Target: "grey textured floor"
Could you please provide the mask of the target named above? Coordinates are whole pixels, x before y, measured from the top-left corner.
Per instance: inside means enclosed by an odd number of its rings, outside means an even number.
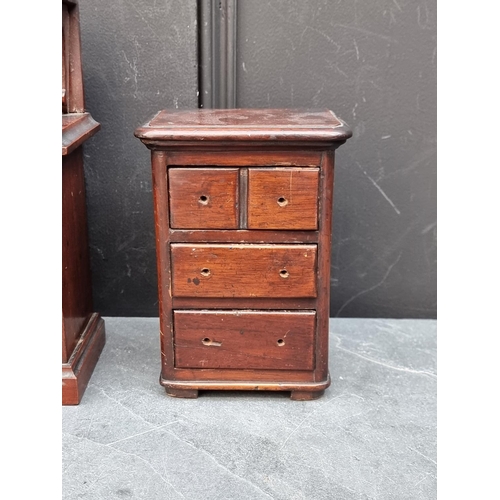
[[[190,499],[194,500],[227,499],[333,500],[356,499],[436,499],[436,322],[431,320],[392,320],[332,319],[330,325],[330,370],[333,383],[321,399],[309,402],[290,401],[288,393],[252,393],[204,392],[196,401],[169,398],[158,383],[160,361],[157,319],[131,318],[106,318],[107,343],[80,405],[62,408],[63,444],[63,498],[99,500],[124,499]]]

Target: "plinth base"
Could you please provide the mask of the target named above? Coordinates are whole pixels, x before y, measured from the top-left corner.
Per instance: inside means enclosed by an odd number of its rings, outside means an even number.
[[[291,400],[303,401],[316,399],[322,396],[326,388],[330,386],[331,380],[329,374],[326,381],[318,382],[299,382],[292,383],[280,382],[250,382],[237,381],[233,382],[223,381],[178,381],[166,380],[160,377],[160,384],[165,387],[166,392],[169,396],[181,398],[188,398],[193,399],[198,397],[198,390],[214,390],[279,391],[291,391]]]
[[[80,402],[100,355],[105,343],[105,327],[104,320],[100,317],[98,313],[93,313],[86,325],[84,330],[67,363],[62,363],[62,405],[78,405]]]

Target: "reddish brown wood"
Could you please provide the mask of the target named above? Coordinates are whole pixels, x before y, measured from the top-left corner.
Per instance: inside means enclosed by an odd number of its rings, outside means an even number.
[[[316,297],[316,245],[256,245],[226,244],[222,245],[182,244],[171,244],[172,272],[172,293],[175,297]]]
[[[100,124],[93,119],[89,113],[74,113],[70,114],[62,114],[62,154],[63,156],[67,155],[83,144],[88,139],[94,135],[100,128]]]
[[[257,370],[250,371],[236,370],[217,370],[219,378],[213,376],[209,378],[205,376],[206,372],[210,372],[215,375],[216,370],[178,370],[179,376],[174,380],[166,380],[160,377],[160,384],[166,388],[210,390],[249,390],[254,391],[258,390],[275,391],[300,391],[315,392],[321,395],[324,390],[329,387],[331,382],[330,378],[322,382],[306,381],[306,372],[292,372]],[[286,373],[290,373],[290,377],[286,380]],[[196,379],[196,375],[200,375],[200,378]],[[295,375],[299,373],[301,377]],[[252,378],[254,374],[256,378]]]
[[[170,227],[175,228],[208,229],[235,229],[239,227],[239,208],[238,201],[239,169],[214,169],[200,168],[196,169],[176,168],[168,169],[169,187],[170,213]]]
[[[175,367],[180,368],[242,369],[314,370],[314,355],[315,311],[294,312],[262,311],[222,311],[174,311],[174,332]]]
[[[63,110],[72,113],[62,115],[62,404],[79,404],[79,403],[105,343],[105,330],[103,320],[93,311],[91,291],[91,280],[88,243],[82,144],[101,127],[84,109],[83,88],[81,69],[78,6],[77,1],[62,1],[63,51],[62,71],[63,91]]]
[[[330,275],[332,232],[332,214],[334,179],[334,155],[333,151],[326,151],[323,156],[321,167],[321,178],[319,210],[320,240],[318,246],[318,288],[317,321],[316,360],[315,381],[324,380],[328,377],[329,325],[330,283]]]
[[[63,114],[68,112],[68,98],[70,82],[69,81],[70,70],[69,65],[69,42],[68,38],[69,30],[69,18],[68,5],[63,2],[62,5],[62,112]]]
[[[64,34],[64,21],[68,16],[67,11],[67,7],[63,3],[62,10],[63,27],[62,38],[62,112],[65,113],[67,112],[67,98],[68,80],[68,76],[67,61],[68,61],[66,49],[66,40]]]
[[[299,150],[291,152],[289,145],[284,151],[259,151],[254,148],[243,150],[239,150],[236,157],[234,151],[228,151],[224,149],[210,152],[206,152],[206,148],[201,149],[198,144],[197,150],[187,150],[173,151],[169,153],[168,164],[190,167],[205,166],[232,166],[236,165],[249,167],[265,165],[272,166],[299,166],[303,167],[312,166],[319,166],[321,159],[321,152],[317,151],[307,151]]]
[[[62,362],[67,363],[92,312],[90,263],[88,246],[85,189],[82,152],[80,148],[70,155],[62,157],[62,283],[63,339]]]
[[[171,302],[174,309],[223,309],[228,307],[229,304],[231,308],[244,309],[269,310],[276,309],[290,310],[293,309],[301,310],[308,309],[314,309],[317,303],[315,298],[295,298],[273,297],[262,298],[252,297],[240,298],[236,297],[224,298],[190,297],[173,297]]]
[[[308,401],[317,399],[323,395],[324,393],[324,389],[322,390],[315,391],[297,390],[293,390],[292,389],[290,398],[293,400],[300,401]]]
[[[62,0],[62,25],[63,47],[63,76],[65,84],[63,88],[64,97],[63,113],[82,113],[85,111],[82,69],[80,34],[79,9],[78,2]]]
[[[248,229],[313,230],[317,230],[319,168],[291,168],[263,169],[250,168],[248,183]]]
[[[303,139],[292,142],[290,138],[287,140],[269,142],[269,140],[263,139],[250,142],[241,140],[237,141],[231,141],[225,140],[205,142],[201,140],[169,141],[150,139],[140,139],[149,149],[170,151],[174,150],[179,151],[188,151],[192,153],[200,153],[213,154],[222,151],[233,154],[236,153],[243,158],[248,157],[248,151],[251,148],[267,153],[284,153],[287,158],[292,158],[295,153],[308,149],[312,152],[320,153],[325,150],[326,141],[314,141],[311,139]],[[347,140],[343,139],[330,144],[328,148],[336,149]],[[261,166],[270,166],[263,162],[254,162],[254,165]],[[238,160],[230,165],[233,166],[238,165]]]
[[[312,383],[314,372],[303,370],[277,370],[269,369],[265,370],[247,369],[223,369],[175,368],[173,380],[184,381],[186,382],[195,380],[207,382],[212,382],[216,381],[221,382],[224,380],[241,384],[251,381],[256,381],[268,383],[277,383],[281,384],[286,383]],[[168,381],[172,384],[172,379],[163,379]]]
[[[171,230],[169,236],[169,241],[173,243],[176,242],[189,242],[198,243],[207,242],[222,243],[226,242],[241,243],[318,243],[318,231],[284,231],[248,230],[222,230],[218,231],[210,230],[199,230],[195,231],[187,230]]]
[[[165,152],[159,151],[152,151],[151,157],[152,163],[154,207],[157,261],[160,323],[160,345],[162,360],[161,375],[165,378],[173,377],[174,363],[172,317],[171,271],[170,264],[170,252],[167,244],[169,223],[168,180],[166,168],[167,156]]]
[[[93,313],[85,324],[77,343],[71,354],[70,358],[62,364],[62,405],[78,405],[81,400],[105,343],[105,327],[104,322],[97,313]]]
[[[333,152],[351,136],[350,130],[331,111],[269,110],[234,110],[162,111],[135,133],[153,153],[153,164],[159,285],[162,368],[160,382],[171,396],[196,397],[199,390],[257,390],[290,391],[293,400],[310,400],[320,396],[330,384],[328,369],[328,333],[333,175]],[[222,172],[237,172],[238,198],[225,221],[232,229],[210,229],[199,220],[189,229],[176,229],[169,225],[169,207],[172,222],[179,216],[187,218],[194,207],[185,199],[190,195],[188,186],[199,186],[205,176]],[[179,172],[179,190],[171,184],[170,195],[178,197],[178,202],[168,204],[167,169]],[[302,331],[295,344],[279,346],[275,333]],[[233,193],[234,181],[229,181],[227,193]]]
[[[92,303],[90,266],[88,244],[82,145],[68,155],[62,156],[62,336],[62,404],[78,404],[105,343],[105,334],[104,323],[93,310]]]
[[[336,141],[344,141],[352,134],[344,123],[329,110],[254,109],[227,109],[205,110],[165,110],[158,113],[150,122],[136,130],[135,135],[145,142],[150,140],[163,141],[242,141],[246,142],[261,141],[271,142],[276,141],[319,141],[327,144]]]
[[[183,398],[192,399],[196,399],[198,396],[198,390],[196,389],[185,389],[174,387],[165,387],[166,392],[169,396]]]

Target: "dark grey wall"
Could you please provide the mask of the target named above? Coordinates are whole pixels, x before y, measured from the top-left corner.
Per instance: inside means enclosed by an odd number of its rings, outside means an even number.
[[[160,109],[167,108],[197,107],[197,72],[196,5],[195,1],[161,0],[121,0],[110,2],[98,0],[80,0],[80,11],[82,50],[86,103],[87,108],[102,127],[101,131],[87,142],[84,149],[93,283],[94,308],[104,315],[121,316],[157,316],[158,310],[151,172],[149,151],[132,135],[135,128]]]
[[[322,0],[261,0],[239,2],[238,23],[237,107],[326,107],[333,110],[353,128],[354,136],[337,151],[334,211],[334,241],[332,259],[332,316],[433,318],[436,314],[436,3],[424,0],[372,0],[363,2]]]
[[[240,0],[238,5],[237,70],[237,106],[242,107],[327,107],[332,109],[354,129],[354,137],[337,151],[332,268],[332,315],[359,317],[436,317],[436,4],[426,0],[372,0],[363,2],[322,0]],[[160,108],[197,108],[197,33],[195,0],[134,0],[110,2],[80,0],[83,60],[87,107],[103,129],[85,145],[85,160],[95,309],[104,315],[157,316],[155,248],[149,151],[133,136],[133,129]]]

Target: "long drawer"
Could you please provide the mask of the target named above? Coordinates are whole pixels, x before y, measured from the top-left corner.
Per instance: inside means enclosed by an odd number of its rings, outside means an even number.
[[[317,245],[311,245],[201,244],[179,244],[171,244],[172,291],[173,297],[216,297],[233,298],[272,297],[289,298],[316,297],[316,279]]]
[[[206,311],[178,310],[173,312],[174,324],[175,367],[180,368],[237,369],[310,370],[314,370],[314,340],[316,315],[315,311]]]

